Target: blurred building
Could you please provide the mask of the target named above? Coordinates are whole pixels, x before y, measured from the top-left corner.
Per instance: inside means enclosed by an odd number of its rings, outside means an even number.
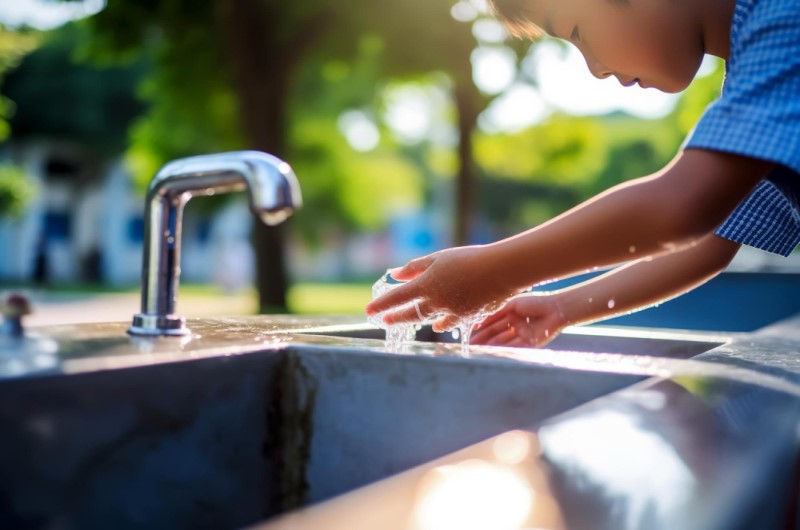
[[[100,159],[82,150],[80,145],[54,141],[8,142],[0,160],[20,165],[37,186],[36,196],[23,215],[15,219],[0,219],[0,282],[45,283],[99,282],[114,285],[136,285],[141,279],[144,220],[144,196],[133,187],[131,178],[118,157]],[[190,205],[186,210],[182,247],[182,279],[201,283],[215,281],[231,290],[253,283],[252,251],[249,240],[251,216],[243,201],[233,201],[213,216],[194,214]]]
[[[119,155],[100,154],[83,143],[29,136],[7,142],[0,147],[0,164],[9,163],[22,168],[37,190],[33,200],[19,218],[0,218],[0,282],[32,284],[98,283],[116,286],[135,286],[141,281],[145,199]],[[401,265],[410,259],[445,247],[449,227],[445,211],[410,211],[398,213],[386,231],[356,234],[331,226],[319,228],[320,243],[311,246],[296,233],[291,237],[287,251],[291,276],[296,280],[335,281],[370,278],[378,275],[387,268]],[[212,211],[200,205],[203,199],[189,201],[184,214],[181,248],[181,278],[184,282],[213,283],[231,293],[254,284],[255,260],[251,240],[254,218],[248,209],[245,194],[229,196],[229,200]]]

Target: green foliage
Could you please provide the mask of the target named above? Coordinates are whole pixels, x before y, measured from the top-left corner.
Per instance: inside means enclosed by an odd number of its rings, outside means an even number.
[[[539,125],[511,134],[479,135],[475,141],[476,160],[485,172],[498,178],[523,179],[543,183],[555,183],[559,185],[584,185],[592,181],[608,162],[609,141],[598,119],[557,115]]]
[[[675,119],[681,132],[685,135],[693,128],[707,106],[719,97],[721,90],[724,74],[724,63],[720,60],[716,60],[715,68],[709,75],[696,79],[682,97],[674,112]]]
[[[0,85],[4,76],[7,71],[17,66],[24,56],[36,47],[38,43],[38,35],[28,31],[21,32],[9,30],[0,23]],[[0,95],[0,141],[6,140],[10,130],[7,120],[10,114],[12,114],[15,107],[12,101]]]
[[[299,283],[292,286],[288,293],[287,299],[288,305],[292,313],[301,314],[344,314],[363,315],[365,306],[372,298],[372,282],[362,284],[356,283],[327,283],[323,284],[317,283]]]
[[[134,96],[134,89],[146,66],[143,62],[117,67],[99,67],[76,62],[75,52],[80,42],[87,37],[85,30],[80,24],[71,24],[42,35],[40,47],[28,55],[16,69],[9,73],[3,86],[3,93],[15,103],[15,112],[10,121],[15,138],[21,138],[44,135],[79,142],[107,153],[120,152],[126,144],[129,122],[144,109]]]
[[[622,114],[615,114],[600,119],[609,139],[609,150],[607,154],[607,162],[584,191],[586,198],[621,182],[651,174],[665,166],[677,151],[683,136],[676,128],[671,116],[659,119],[642,119]]]
[[[434,145],[398,146],[383,127],[380,146],[366,154],[352,150],[336,126],[339,115],[347,109],[359,109],[381,125],[381,94],[399,79],[409,83],[425,83],[433,70],[447,73],[450,90],[469,84],[466,109],[479,113],[489,99],[472,86],[469,55],[476,43],[469,26],[450,17],[451,2],[419,0],[391,3],[356,0],[299,0],[295,2],[252,2],[254,23],[263,29],[251,45],[262,52],[265,75],[271,66],[291,63],[289,82],[283,91],[264,93],[264,98],[280,98],[288,116],[281,130],[286,142],[285,154],[301,180],[306,206],[296,216],[296,225],[312,238],[323,224],[359,230],[380,228],[392,211],[421,204],[430,178],[454,176],[459,168],[453,148]],[[138,85],[138,93],[149,109],[133,126],[126,158],[142,189],[166,160],[200,153],[253,147],[253,140],[241,116],[262,115],[263,108],[250,108],[234,79],[232,57],[224,55],[226,43],[240,27],[227,27],[229,3],[222,0],[117,0],[86,22],[92,33],[79,47],[80,55],[96,64],[150,64],[146,80]],[[506,226],[518,219],[528,225],[549,218],[583,198],[624,180],[647,174],[663,166],[674,153],[686,131],[712,97],[718,77],[711,76],[689,90],[673,116],[660,120],[639,120],[623,115],[596,117],[555,116],[540,125],[513,134],[475,135],[474,152],[482,179],[479,196],[485,213]],[[520,59],[527,54],[527,45],[515,40],[512,45]],[[448,119],[456,123],[455,105],[446,109]]]
[[[386,71],[396,77],[415,76],[433,71],[445,71],[458,81],[469,81],[471,77],[469,56],[475,44],[470,25],[455,20],[449,13],[453,3],[439,0],[406,0],[399,2],[379,2],[363,0],[359,6],[371,32],[381,37],[385,44],[385,61]]]
[[[475,142],[476,160],[492,184],[484,184],[489,191],[480,194],[482,211],[507,234],[522,230],[547,220],[586,199],[620,182],[652,173],[663,167],[674,155],[683,136],[671,115],[657,121],[640,119],[621,113],[615,113],[606,116],[590,117],[575,117],[556,115],[540,124],[513,134],[479,135]]]
[[[25,208],[35,194],[35,189],[22,168],[12,165],[2,164],[0,167],[0,218],[7,217],[16,217],[22,214]]]
[[[170,160],[202,153],[228,151],[242,149],[245,144],[236,120],[237,99],[227,86],[206,87],[207,91],[195,91],[185,94],[185,100],[192,100],[194,104],[176,103],[174,98],[180,98],[181,92],[161,91],[163,85],[157,75],[143,84],[141,91],[145,98],[151,103],[149,112],[136,120],[130,132],[130,143],[125,157],[128,168],[132,171],[137,188],[144,191],[159,168]],[[155,96],[152,92],[159,92],[161,96]]]
[[[296,223],[310,241],[316,242],[320,234],[319,226],[337,226],[353,230],[375,229],[381,227],[391,211],[416,207],[421,203],[421,177],[418,170],[395,150],[381,147],[367,153],[358,153],[351,148],[336,128],[336,122],[330,118],[309,116],[295,121],[291,128],[290,143],[292,147],[292,165],[303,187],[304,199],[311,207],[301,209],[296,215]]]
[[[471,86],[470,51],[475,42],[469,26],[450,17],[450,3],[413,0],[392,4],[359,0],[298,0],[294,2],[242,1],[236,4],[220,0],[117,0],[87,21],[93,35],[81,49],[81,55],[106,64],[148,56],[154,68],[138,92],[150,108],[134,125],[126,158],[140,188],[144,188],[158,168],[169,159],[205,152],[249,148],[270,150],[290,160],[301,180],[306,206],[296,218],[300,227],[332,222],[351,229],[375,229],[385,222],[390,211],[420,202],[423,172],[415,161],[409,162],[386,137],[377,151],[356,154],[336,128],[337,117],[346,109],[363,109],[378,118],[381,88],[388,78],[400,76],[409,79],[440,69]],[[263,82],[262,98],[275,100],[288,113],[284,125],[277,122],[266,136],[254,134],[253,118],[271,125],[269,115],[243,84],[240,73],[244,65]],[[248,49],[257,51],[246,62],[241,54],[230,55],[232,41],[256,26]],[[280,85],[283,68],[290,73],[287,86]],[[251,11],[247,20],[235,17],[244,9]]]
[[[380,145],[368,152],[357,152],[347,142],[336,123],[345,110],[358,110],[370,117],[379,128],[382,100],[381,95],[386,82],[385,40],[375,32],[367,32],[358,39],[352,60],[344,61],[324,55],[315,55],[301,66],[292,97],[292,113],[288,141],[288,156],[301,182],[307,207],[296,213],[296,223],[310,242],[318,242],[319,226],[336,226],[352,231],[375,230],[382,228],[394,211],[420,208],[425,188],[425,168],[396,145],[386,130],[382,130]]]

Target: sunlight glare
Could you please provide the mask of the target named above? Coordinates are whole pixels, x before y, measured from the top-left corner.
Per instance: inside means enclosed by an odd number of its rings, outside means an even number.
[[[534,437],[531,435],[522,431],[510,431],[497,436],[492,442],[492,451],[497,461],[505,464],[516,465],[521,463],[533,453]]]
[[[551,110],[537,90],[529,85],[521,83],[515,83],[507,90],[491,102],[489,106],[479,117],[479,125],[482,131],[491,133],[508,132],[513,133],[524,129],[542,121],[551,114]]]
[[[473,78],[476,85],[482,92],[493,95],[501,93],[512,84],[516,76],[516,56],[510,48],[503,46],[478,46],[473,50],[471,57],[473,68]]]
[[[378,128],[374,123],[364,112],[356,110],[349,110],[342,113],[337,120],[338,127],[353,149],[360,152],[365,152],[374,149],[378,144],[380,140],[380,134]]]
[[[70,21],[90,16],[102,10],[106,4],[105,0],[89,0],[65,2],[57,2],[41,0],[5,0],[0,3],[0,23],[13,27],[28,25],[41,30],[51,29],[62,25]]]
[[[413,85],[407,85],[388,90],[386,94],[386,108],[385,119],[387,123],[402,141],[411,143],[422,140],[432,125],[432,116],[429,99],[425,91],[421,86]]]
[[[484,530],[490,528],[494,530],[520,530],[525,523],[534,505],[534,492],[526,480],[510,468],[493,464],[484,460],[470,459],[457,464],[437,467],[430,471],[423,477],[415,512],[416,522],[415,530]]]
[[[558,423],[544,428],[538,434],[543,451],[554,465],[571,471],[580,470],[589,482],[604,489],[603,495],[610,499],[617,497],[628,499],[627,525],[632,528],[641,526],[648,517],[658,516],[659,520],[677,506],[683,505],[692,494],[696,482],[695,476],[672,444],[661,436],[657,431],[639,427],[633,418],[623,413],[614,411],[600,411],[590,415],[584,415],[575,420]],[[671,485],[668,491],[662,487],[664,483]]]
[[[555,42],[545,41],[536,47],[534,52],[527,58],[523,68],[531,68],[537,80],[544,100],[558,109],[573,114],[600,114],[621,110],[643,118],[656,118],[665,116],[673,109],[679,97],[679,94],[667,94],[652,88],[624,87],[613,77],[601,80],[596,78],[590,73],[582,56],[576,48],[569,46],[566,50]]]
[[[495,19],[483,18],[475,22],[472,27],[472,31],[473,35],[479,42],[489,44],[501,44],[507,39],[509,35],[502,23]]]
[[[452,18],[461,22],[472,22],[478,15],[478,11],[472,3],[466,0],[460,0],[451,7],[450,13]]]

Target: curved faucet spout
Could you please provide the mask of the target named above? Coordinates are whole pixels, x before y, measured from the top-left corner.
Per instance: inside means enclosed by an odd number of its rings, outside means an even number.
[[[145,208],[145,232],[143,261],[141,313],[135,314],[128,332],[135,335],[183,335],[189,332],[185,325],[185,319],[174,313],[179,283],[182,216],[185,205],[193,196],[240,191],[248,192],[250,208],[257,217],[267,224],[276,225],[288,218],[302,203],[300,188],[295,175],[287,163],[274,156],[259,151],[242,151],[191,157],[173,161],[165,165],[154,177],[148,189]]]

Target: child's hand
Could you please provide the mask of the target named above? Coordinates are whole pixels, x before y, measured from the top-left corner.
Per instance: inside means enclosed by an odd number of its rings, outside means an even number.
[[[506,285],[502,274],[495,269],[486,247],[478,246],[470,246],[447,249],[411,261],[404,266],[391,272],[395,279],[408,282],[369,302],[366,308],[367,315],[374,315],[385,312],[382,319],[388,324],[415,322],[434,319],[433,327],[434,331],[445,331],[457,325],[461,319],[484,311],[491,312],[504,303],[507,298],[516,293]]]
[[[502,309],[488,317],[474,329],[470,343],[498,346],[531,347],[542,347],[556,337],[567,324],[566,319],[556,301],[556,297],[552,295],[531,293],[519,295],[508,302]]]

